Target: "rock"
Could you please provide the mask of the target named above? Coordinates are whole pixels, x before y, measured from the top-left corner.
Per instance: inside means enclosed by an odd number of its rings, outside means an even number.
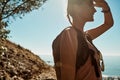
[[[2,43],[2,45],[6,47],[6,49],[8,50],[4,51],[4,55],[1,51],[0,54],[1,54],[0,59],[0,80],[55,80],[56,78],[55,72],[54,68],[46,63],[38,56],[33,53],[29,50],[24,48],[20,45],[18,45],[8,40],[0,40],[0,43]]]

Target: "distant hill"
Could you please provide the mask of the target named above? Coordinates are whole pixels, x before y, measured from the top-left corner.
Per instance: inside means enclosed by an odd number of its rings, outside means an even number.
[[[55,78],[55,72],[53,67],[47,64],[38,56],[33,53],[29,50],[24,48],[23,47],[8,40],[0,40],[0,43],[6,47],[7,48],[7,52],[1,53],[0,51],[0,80],[45,80],[49,79],[50,80],[54,80]]]

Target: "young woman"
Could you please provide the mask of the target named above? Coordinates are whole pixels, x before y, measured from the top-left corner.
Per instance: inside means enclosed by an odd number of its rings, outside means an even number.
[[[57,80],[102,80],[102,76],[101,71],[103,68],[103,67],[101,68],[100,64],[100,60],[101,58],[100,53],[97,49],[92,43],[92,39],[93,40],[98,37],[106,31],[113,26],[113,18],[111,13],[110,8],[106,1],[102,0],[68,0],[68,4],[67,13],[68,18],[71,24],[71,26],[64,29],[56,38],[53,42],[53,46],[52,44],[53,50],[53,55],[55,64],[55,68],[57,77]],[[97,27],[96,28],[85,31],[84,32],[84,27],[85,23],[90,21],[94,21],[94,14],[96,11],[95,6],[98,7],[102,8],[102,11],[101,11],[104,15],[104,23]],[[72,18],[72,20],[70,19]],[[104,66],[103,64],[102,66]],[[71,15],[71,18],[70,17]]]

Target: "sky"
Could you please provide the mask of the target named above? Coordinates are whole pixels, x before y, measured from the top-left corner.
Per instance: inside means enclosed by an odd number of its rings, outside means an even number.
[[[66,16],[66,9],[67,1],[65,0],[48,0],[40,9],[32,11],[32,12],[27,14],[21,19],[17,18],[17,19],[12,21],[8,28],[9,30],[10,28],[11,32],[9,35],[9,40],[16,43],[17,44],[19,44],[25,48],[29,49],[30,50],[34,53],[38,55],[52,55],[52,43],[56,36],[65,28],[69,26],[70,26],[70,24],[67,19]],[[95,46],[101,51],[103,55],[120,55],[120,4],[120,0],[106,0],[110,6],[113,15],[114,21],[114,26],[102,35],[96,39],[94,41]],[[97,10],[97,11],[94,16],[94,22],[90,22],[86,23],[85,28],[85,30],[87,30],[98,26],[102,24],[103,22],[103,13],[102,13],[100,8],[96,8]]]

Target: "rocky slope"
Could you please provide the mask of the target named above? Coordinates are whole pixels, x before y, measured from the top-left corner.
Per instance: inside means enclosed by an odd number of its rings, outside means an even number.
[[[55,72],[53,67],[47,64],[42,60],[41,61],[40,57],[34,54],[29,50],[22,47],[21,46],[11,42],[12,41],[6,40],[0,40],[0,44],[4,45],[7,48],[5,52],[0,52],[0,80],[55,80]]]

